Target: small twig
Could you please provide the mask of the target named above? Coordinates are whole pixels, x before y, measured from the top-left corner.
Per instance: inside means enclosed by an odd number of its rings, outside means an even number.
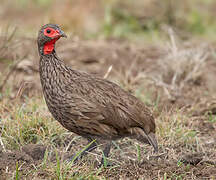
[[[104,74],[104,79],[106,79],[109,75],[111,71],[113,66],[112,65],[110,66],[109,67],[105,75]]]
[[[19,88],[15,97],[16,100],[18,97],[20,98],[27,84],[33,83],[31,82],[22,82]]]
[[[170,37],[171,45],[171,51],[175,57],[176,53],[177,55],[178,49],[176,43],[176,42],[173,30],[172,28],[169,28],[168,31]]]
[[[76,136],[68,143],[67,147],[66,147],[64,152],[68,152],[68,150],[69,150],[71,145],[77,138],[77,136]],[[78,136],[78,138],[79,138],[79,137]]]
[[[2,147],[3,152],[6,152],[6,149],[2,140],[1,135],[0,137],[0,144]]]

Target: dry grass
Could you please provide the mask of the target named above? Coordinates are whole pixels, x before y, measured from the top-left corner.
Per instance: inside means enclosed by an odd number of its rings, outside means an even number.
[[[166,46],[167,56],[163,57],[163,58],[158,60],[158,68],[156,73],[152,75],[145,75],[150,79],[158,86],[163,88],[166,94],[170,100],[174,100],[182,95],[183,88],[185,87],[187,83],[198,83],[202,77],[204,72],[204,68],[206,64],[206,61],[210,54],[207,44],[202,44],[196,47],[190,47],[192,46],[185,47],[182,45],[177,44],[173,30],[169,29],[170,42]]]
[[[5,176],[15,178],[18,173],[21,178],[31,177],[34,179],[42,178],[61,179],[70,179],[85,178],[102,179],[110,176],[115,177],[125,177],[120,171],[126,172],[137,173],[137,168],[144,165],[147,166],[154,162],[158,169],[158,177],[163,179],[165,175],[168,177],[192,177],[189,170],[188,175],[184,174],[186,166],[190,169],[195,168],[188,165],[184,165],[180,158],[187,153],[203,153],[205,157],[203,163],[211,161],[208,157],[209,154],[213,153],[213,149],[209,149],[196,125],[197,121],[193,120],[191,116],[187,114],[183,110],[175,109],[177,110],[162,111],[156,120],[157,124],[157,133],[159,144],[160,154],[152,154],[152,148],[129,139],[125,139],[114,143],[114,149],[112,149],[109,161],[114,163],[112,167],[106,168],[96,168],[97,160],[99,163],[101,156],[101,150],[97,151],[90,154],[85,158],[76,164],[63,162],[65,158],[74,153],[78,153],[85,147],[86,141],[72,133],[67,132],[58,122],[54,120],[48,112],[44,100],[40,97],[36,96],[32,98],[27,98],[23,101],[18,100],[11,102],[7,97],[0,103],[0,118],[1,148],[6,154],[15,151],[25,153],[21,150],[28,144],[41,144],[47,149],[45,153],[44,158],[38,161],[33,162],[30,166],[27,160],[17,159],[17,169],[10,164],[6,170],[1,171]],[[165,163],[171,163],[170,166],[174,168],[168,171],[160,165],[162,160]],[[147,177],[156,177],[157,171],[152,170],[154,173],[150,176],[146,174]],[[120,173],[119,175],[111,175],[113,172]],[[135,169],[126,170],[130,167]],[[175,170],[179,168],[179,173]],[[142,176],[141,174],[135,177]]]
[[[4,29],[2,27],[0,30],[0,36],[1,40],[0,45],[0,60],[4,60],[9,58],[10,60],[11,56],[11,52],[13,52],[14,48],[15,50],[17,44],[15,43],[14,38],[16,32],[16,28],[12,29],[9,26]]]

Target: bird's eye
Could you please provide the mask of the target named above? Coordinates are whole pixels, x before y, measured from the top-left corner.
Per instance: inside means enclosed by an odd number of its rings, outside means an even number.
[[[52,30],[48,29],[46,31],[48,34],[52,32],[50,31]]]

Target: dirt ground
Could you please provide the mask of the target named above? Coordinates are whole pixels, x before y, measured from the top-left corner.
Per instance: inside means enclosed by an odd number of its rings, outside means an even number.
[[[117,142],[112,151],[110,160],[114,160],[114,166],[111,168],[103,168],[96,174],[99,178],[102,176],[108,179],[162,179],[201,179],[216,179],[216,123],[208,120],[208,114],[216,116],[216,84],[214,83],[216,75],[216,60],[213,54],[210,53],[207,58],[206,63],[199,78],[186,82],[179,95],[170,93],[173,98],[168,97],[161,86],[158,86],[153,83],[147,83],[147,79],[141,78],[147,74],[153,74],[160,71],[158,64],[159,61],[167,56],[166,47],[157,45],[149,45],[141,46],[118,40],[102,41],[84,41],[70,38],[60,41],[57,45],[57,50],[60,56],[66,63],[74,68],[94,74],[103,77],[107,72],[111,65],[112,69],[107,78],[119,84],[132,93],[136,94],[136,90],[143,84],[142,94],[151,94],[150,98],[147,98],[146,103],[153,111],[156,118],[156,122],[163,124],[163,118],[173,115],[178,110],[182,113],[188,115],[189,121],[184,125],[197,132],[197,136],[199,145],[195,143],[173,142],[166,142],[164,138],[159,137],[159,154],[152,154],[152,147],[146,146],[141,150],[142,157],[139,162],[136,158],[136,149],[132,140],[125,139]],[[14,62],[15,66],[7,69],[7,61],[0,62],[0,69],[4,79],[7,73],[11,73],[3,86],[2,92],[6,91],[7,87],[11,87],[12,89],[9,99],[14,100],[16,97],[20,103],[24,102],[26,96],[32,98],[36,94],[42,98],[38,69],[39,58],[37,54],[37,50],[35,41],[31,39],[26,39],[22,41],[22,45],[16,49],[18,55],[27,53],[27,56],[21,59],[18,63]],[[32,177],[31,172],[38,168],[37,179],[50,179],[50,172],[46,170],[42,170],[38,167],[44,160],[44,155],[47,149],[49,152],[50,147],[41,143],[32,143],[23,146],[18,149],[10,149],[5,152],[4,149],[0,149],[0,179],[7,179],[9,170],[15,170],[17,161],[21,166],[22,175],[29,179]],[[63,147],[67,147],[71,141],[76,135],[72,133],[69,137],[60,138],[56,140],[57,150],[61,155]],[[63,156],[68,156],[87,143],[82,138],[74,142]],[[81,163],[94,163],[95,157],[89,160],[84,159]],[[55,163],[55,153],[49,156],[49,161]],[[215,52],[214,45],[209,45],[210,52]],[[160,97],[156,109],[154,103]],[[34,44],[34,48],[28,48],[29,44]]]

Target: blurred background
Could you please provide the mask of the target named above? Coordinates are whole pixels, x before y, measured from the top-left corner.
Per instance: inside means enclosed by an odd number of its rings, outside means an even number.
[[[0,0],[0,179],[14,179],[18,177],[30,179],[93,179],[144,179],[198,179],[216,179],[216,85],[215,81],[216,75],[216,0],[210,0],[54,0]],[[63,38],[56,43],[58,56],[68,65],[75,69],[84,71],[111,80],[143,101],[152,111],[156,119],[160,155],[151,155],[151,147],[127,139],[116,142],[109,158],[116,163],[115,168],[95,169],[94,162],[101,155],[100,151],[88,156],[90,158],[70,167],[59,161],[58,155],[63,162],[63,155],[73,154],[83,148],[86,144],[85,140],[66,130],[53,119],[47,108],[42,95],[38,68],[39,64],[39,58],[36,40],[39,29],[46,23],[58,23],[68,36],[67,40]]]
[[[125,38],[134,40],[153,39],[160,39],[164,30],[168,26],[170,26],[176,30],[182,38],[191,38],[191,36],[210,37],[215,39],[216,21],[215,23],[216,7],[216,2],[213,0],[182,0],[184,1],[166,0],[162,1],[156,0],[136,0],[136,3],[132,0],[89,0],[34,0],[1,0],[0,12],[1,28],[5,26],[14,26],[18,27],[18,32],[30,37],[34,36],[41,25],[50,22],[60,24],[66,31],[74,33],[86,38],[110,37]]]
[[[209,44],[213,45],[216,38],[216,22],[214,17],[216,16],[216,2],[213,0],[186,0],[182,1],[168,0],[161,1],[157,0],[123,0],[35,0],[1,0],[0,11],[0,65],[5,72],[0,74],[4,85],[9,78],[16,77],[16,84],[12,83],[12,87],[18,87],[24,82],[29,81],[36,86],[41,83],[34,82],[35,76],[38,77],[38,60],[36,40],[38,31],[43,24],[50,23],[55,23],[60,25],[70,38],[61,40],[57,45],[59,53],[66,62],[76,68],[90,72],[100,76],[104,75],[110,66],[112,66],[110,77],[114,74],[114,81],[119,81],[119,78],[115,79],[117,72],[121,71],[124,77],[128,74],[127,70],[129,65],[133,69],[127,77],[130,80],[120,79],[127,89],[131,90],[134,88],[127,85],[140,71],[146,78],[146,73],[154,72],[158,72],[158,67],[163,65],[167,66],[165,69],[160,67],[162,73],[160,78],[155,78],[156,75],[150,75],[150,79],[154,79],[154,83],[162,85],[157,81],[163,81],[171,85],[174,76],[180,84],[180,79],[195,79],[192,76],[201,77],[201,68],[202,60],[194,60],[194,57],[185,57],[190,50],[183,55],[183,60],[179,61],[179,57],[174,58],[177,61],[156,61],[163,58],[164,55],[175,53],[175,48],[184,50],[183,49],[191,47],[202,46],[196,48],[203,49],[199,51],[200,59],[207,52],[206,49]],[[20,76],[11,76],[11,69],[19,69]],[[190,78],[186,78],[185,68],[188,74],[191,70],[193,73]],[[189,63],[188,59],[192,60],[189,67],[185,65]],[[8,77],[4,78],[2,77],[9,73]],[[163,62],[159,64],[155,65],[155,62]],[[198,68],[193,67],[195,63]],[[196,54],[197,50],[191,54]],[[24,75],[21,73],[27,73],[28,75]],[[183,53],[179,51],[180,56]],[[171,68],[170,63],[174,65]],[[178,67],[174,66],[178,63]],[[181,71],[180,75],[177,71]],[[173,87],[174,91],[178,91]]]

